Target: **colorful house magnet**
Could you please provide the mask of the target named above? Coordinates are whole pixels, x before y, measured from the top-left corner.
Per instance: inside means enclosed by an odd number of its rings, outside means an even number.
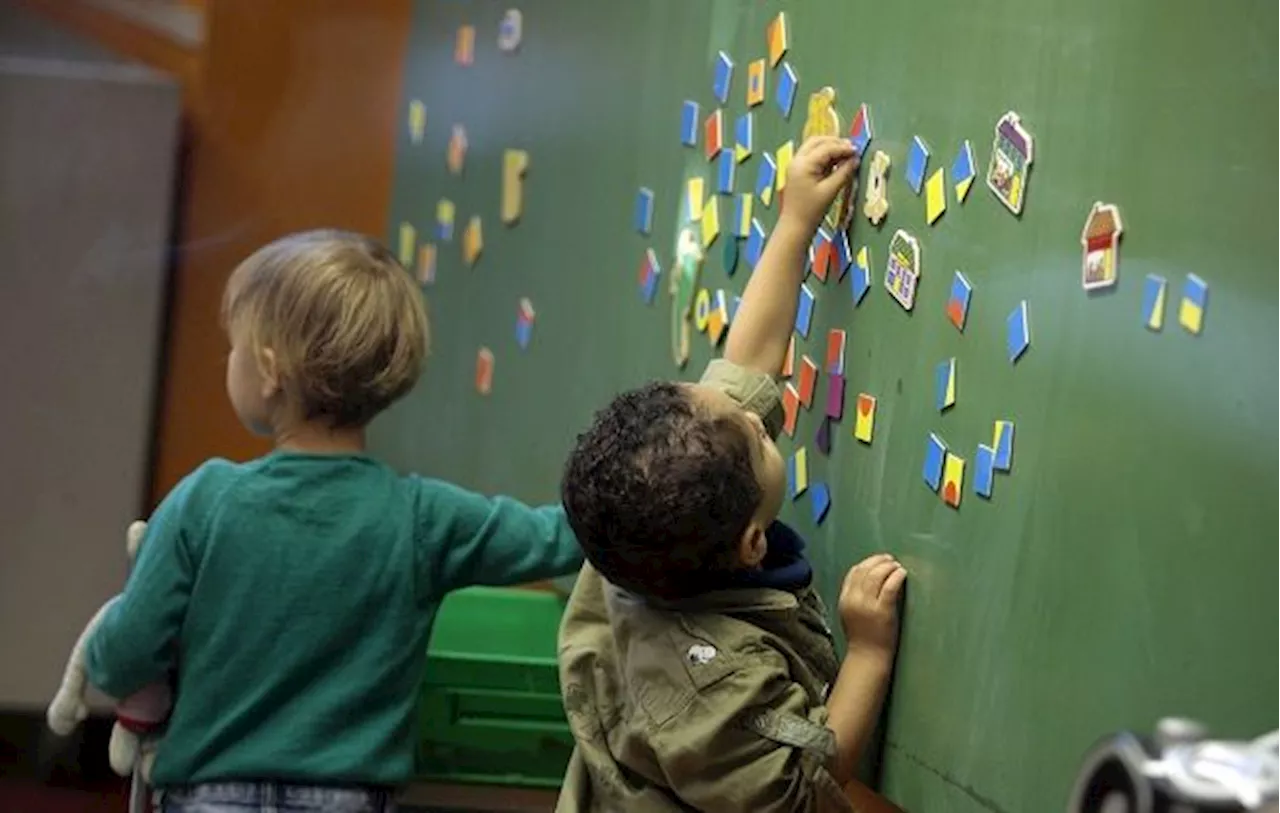
[[[932,491],[937,492],[941,485],[944,463],[947,452],[946,446],[936,434],[930,433],[928,439],[923,467],[923,479]]]
[[[682,103],[681,112],[681,143],[686,146],[693,147],[697,146],[697,133],[700,115],[699,105],[693,101],[686,100]]]
[[[779,75],[775,98],[776,104],[784,119],[789,119],[793,106],[798,87],[798,78],[794,70],[789,63],[783,62]]]
[[[777,167],[774,157],[767,152],[762,155],[758,170],[756,188],[756,194],[764,206],[769,207],[772,202],[777,175]]]
[[[528,348],[531,341],[535,315],[531,302],[528,298],[522,298],[518,306],[515,335],[518,346],[523,350]]]
[[[855,438],[861,442],[869,445],[872,441],[877,400],[874,396],[861,392],[857,397],[854,429],[853,433]]]
[[[1195,336],[1202,332],[1204,314],[1207,304],[1208,287],[1206,282],[1194,274],[1188,274],[1184,285],[1183,294],[1179,310],[1179,322],[1183,328]]]
[[[429,285],[435,282],[437,263],[437,250],[435,244],[425,243],[419,248],[418,263],[418,282],[423,285]]]
[[[454,58],[457,65],[464,66],[470,66],[474,60],[475,28],[471,25],[463,25],[458,28],[456,36]]]
[[[779,12],[776,16],[768,25],[766,31],[766,39],[770,66],[775,68],[789,49],[790,40],[789,36],[790,30],[786,12]]]
[[[722,195],[732,195],[734,191],[735,174],[736,164],[733,151],[729,147],[721,150],[717,163],[717,192]]]
[[[953,162],[951,170],[953,189],[957,202],[964,203],[976,174],[976,164],[970,141],[965,138]]]
[[[1018,115],[1011,111],[1003,115],[996,124],[991,157],[987,174],[987,185],[1006,208],[1015,215],[1020,215],[1023,207],[1029,170],[1033,160],[1034,139],[1022,125]]]
[[[1031,339],[1028,304],[1024,299],[1010,314],[1007,320],[1007,351],[1010,362],[1016,362],[1029,346]]]
[[[862,102],[854,114],[849,131],[849,139],[860,157],[864,154],[867,147],[874,136],[871,117],[868,106]]]
[[[717,107],[707,118],[704,124],[704,152],[708,161],[713,160],[720,152],[723,147],[723,111]]]
[[[656,254],[650,247],[645,252],[642,258],[639,271],[639,286],[642,298],[645,304],[652,304],[658,288],[661,270]]]
[[[808,337],[810,331],[815,303],[815,296],[807,284],[802,283],[799,300],[795,326],[795,331],[804,338]]]
[[[807,408],[812,407],[813,398],[816,388],[819,370],[817,365],[806,354],[801,357],[798,391],[802,405]]]
[[[933,225],[946,210],[945,174],[943,168],[937,168],[930,177],[926,184],[926,220],[929,225]]]
[[[742,238],[746,238],[750,233],[754,199],[751,193],[742,193],[737,195],[734,218],[734,236]]]
[[[751,227],[746,246],[746,259],[749,267],[754,269],[758,263],[762,253],[767,237],[763,225],[756,219],[752,219]]]
[[[447,147],[447,166],[450,173],[456,175],[462,174],[468,145],[468,141],[465,129],[462,125],[453,125],[450,138]]]
[[[746,96],[746,103],[749,108],[759,105],[764,101],[766,90],[766,64],[764,58],[751,61],[748,65]]]
[[[638,233],[648,235],[652,227],[654,196],[652,189],[641,187],[637,194],[633,219],[635,229]]]
[[[1123,226],[1119,209],[1113,204],[1095,202],[1088,215],[1081,236],[1082,254],[1082,286],[1086,291],[1115,285],[1118,277],[1119,243],[1123,230]]]
[[[889,245],[885,279],[885,286],[889,293],[905,310],[909,311],[913,309],[920,271],[920,253],[918,241],[905,230],[899,229],[894,234]]]
[[[1165,311],[1166,307],[1167,283],[1163,277],[1153,274],[1149,274],[1145,277],[1142,302],[1142,313],[1145,326],[1149,329],[1157,332],[1162,330]]]
[[[957,270],[954,275],[950,294],[946,307],[947,318],[959,331],[963,332],[966,324],[972,288],[966,276],[961,272]]]
[[[887,153],[877,150],[872,157],[868,175],[868,182],[863,212],[871,223],[878,226],[886,216],[889,208],[889,203],[887,195],[887,176],[891,166],[891,160]]]
[[[994,450],[990,447],[979,444],[975,455],[974,490],[977,495],[987,499],[991,498],[994,475]]]
[[[783,432],[789,437],[794,437],[800,408],[800,400],[799,395],[793,384],[789,382],[784,385],[782,401],[783,405]]]
[[[719,200],[714,196],[709,196],[705,202],[701,220],[701,233],[703,248],[709,248],[717,238],[720,230],[718,213],[719,209]]]
[[[789,460],[787,469],[788,491],[793,499],[800,497],[808,489],[807,470],[807,453],[805,447],[801,446],[797,449]]]
[[[948,451],[945,456],[942,487],[942,496],[944,503],[955,508],[959,507],[962,495],[965,466],[965,460]]]
[[[843,374],[837,374],[828,375],[828,395],[826,403],[826,417],[835,420],[839,420],[843,418],[844,401],[845,397],[845,379]]]
[[[828,374],[843,375],[845,368],[845,358],[847,339],[847,332],[842,329],[830,329],[828,335],[825,362],[825,367]]]
[[[858,306],[871,286],[871,279],[870,260],[868,247],[864,245],[859,250],[855,256],[851,281],[851,288],[854,306]]]
[[[437,226],[437,239],[446,242],[452,242],[455,218],[455,205],[447,199],[441,199],[437,204],[436,214]]]
[[[993,469],[1000,471],[1011,471],[1015,425],[1012,421],[997,420],[994,425],[992,448],[994,452]]]
[[[529,152],[522,150],[508,149],[504,151],[501,208],[500,213],[502,222],[506,225],[512,225],[519,221],[523,208],[523,192],[524,178],[529,166]],[[652,213],[652,201],[650,207],[650,221]]]
[[[831,498],[827,484],[820,482],[814,485],[811,491],[811,514],[813,522],[817,525],[821,525],[830,509],[831,503]]]
[[[727,104],[734,67],[733,61],[725,51],[719,51],[716,57],[713,69],[713,93],[718,101],[722,104]]]
[[[474,266],[483,250],[483,233],[481,220],[480,216],[472,216],[463,234],[462,246],[464,262],[469,266]]]
[[[930,151],[921,136],[913,136],[908,155],[905,176],[907,182],[913,193],[919,195],[923,185],[930,155]]]
[[[936,368],[935,381],[935,405],[940,412],[954,405],[956,398],[956,359],[952,358],[940,363]]]
[[[754,120],[752,112],[746,112],[735,121],[735,134],[734,157],[739,164],[750,157],[753,151],[754,133]]]
[[[478,352],[477,357],[475,384],[477,392],[482,395],[487,395],[491,393],[494,366],[494,356],[491,350],[486,347],[481,347]]]
[[[416,145],[421,143],[425,132],[426,120],[426,112],[425,105],[419,100],[415,99],[409,103],[408,112],[408,129],[411,143]]]
[[[511,53],[518,49],[522,38],[522,12],[518,9],[512,8],[505,12],[499,24],[498,37],[498,44],[499,50],[505,53]]]

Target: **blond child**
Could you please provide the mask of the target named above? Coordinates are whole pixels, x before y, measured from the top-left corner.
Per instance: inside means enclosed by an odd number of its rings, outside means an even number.
[[[412,775],[415,739],[414,712],[433,617],[447,591],[473,584],[510,584],[571,573],[583,558],[559,505],[532,508],[504,497],[488,498],[438,480],[398,474],[366,453],[365,426],[415,385],[427,351],[428,324],[419,292],[392,254],[370,238],[338,231],[317,231],[287,236],[259,250],[234,271],[225,290],[223,314],[231,345],[225,381],[230,402],[245,428],[274,440],[274,452],[245,464],[211,459],[185,478],[155,510],[128,586],[87,644],[90,681],[111,696],[122,697],[176,670],[176,702],[152,772],[166,811],[333,811],[349,813],[392,809],[393,790]]]

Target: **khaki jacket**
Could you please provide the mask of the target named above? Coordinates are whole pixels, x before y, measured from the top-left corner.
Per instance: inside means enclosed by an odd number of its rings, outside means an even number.
[[[729,588],[670,605],[646,602],[608,583],[588,564],[583,567],[569,602],[559,635],[560,682],[566,711],[576,742],[557,807],[559,813],[631,811],[748,811],[756,813],[803,811],[853,811],[852,805],[826,767],[834,754],[834,735],[826,726],[825,698],[839,669],[822,601],[810,587],[796,593],[766,588]],[[718,386],[746,408],[760,413],[775,435],[780,421],[780,396],[773,380],[717,360],[710,365],[702,383]]]

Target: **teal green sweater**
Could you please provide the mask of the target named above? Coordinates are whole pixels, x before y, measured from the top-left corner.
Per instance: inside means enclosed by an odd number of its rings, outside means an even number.
[[[87,644],[89,681],[112,697],[121,698],[176,673],[176,701],[154,768],[153,781],[159,787],[232,779],[395,785],[411,778],[415,747],[415,709],[433,617],[447,591],[474,584],[507,585],[571,573],[581,565],[581,552],[559,505],[533,508],[507,498],[488,498],[440,481],[398,474],[370,457],[276,453],[243,465],[212,459],[182,481],[153,514],[133,571],[121,596]]]

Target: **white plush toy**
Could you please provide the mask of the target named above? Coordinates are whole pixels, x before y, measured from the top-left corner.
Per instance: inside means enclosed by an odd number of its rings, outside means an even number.
[[[144,779],[149,779],[155,743],[151,735],[163,725],[171,709],[172,695],[168,683],[154,683],[118,703],[109,746],[109,759],[112,769],[121,776],[131,776],[137,768]],[[88,714],[86,699],[87,677],[85,662],[87,642],[109,608],[120,596],[111,599],[98,610],[78,638],[64,672],[60,686],[47,711],[47,722],[52,731],[61,736],[69,735]],[[146,522],[136,521],[128,527],[126,541],[130,562],[134,561],[146,528]]]

